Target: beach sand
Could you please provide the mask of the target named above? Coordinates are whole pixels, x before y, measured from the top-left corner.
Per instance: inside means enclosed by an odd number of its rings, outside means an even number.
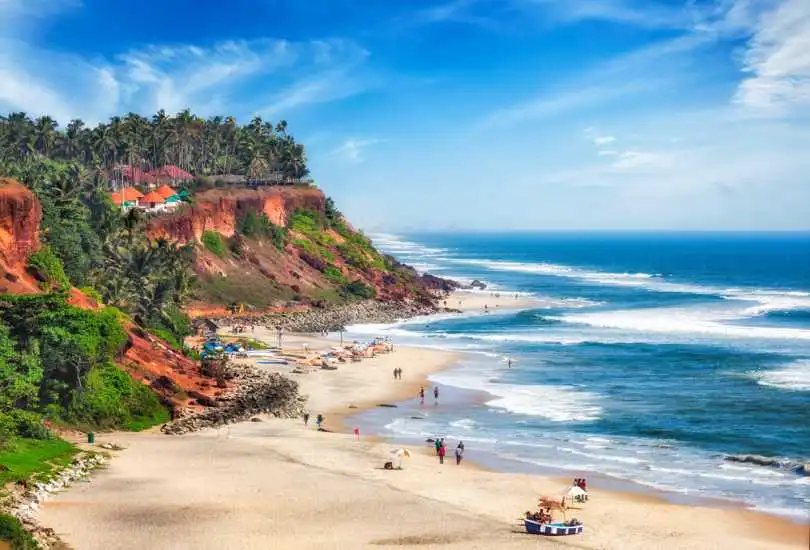
[[[500,293],[496,291],[480,290],[471,291],[469,290],[458,290],[450,294],[442,303],[445,307],[466,312],[479,310],[483,311],[485,306],[491,311],[521,309],[526,309],[543,303],[539,300],[531,295],[519,294],[516,297],[514,293]]]
[[[808,527],[747,511],[676,505],[646,495],[605,491],[591,486],[591,501],[567,514],[586,523],[585,534],[552,540],[524,534],[517,518],[534,507],[538,494],[559,495],[566,489],[564,480],[531,475],[499,473],[476,468],[466,462],[458,468],[449,457],[441,467],[425,443],[397,472],[381,469],[395,446],[377,438],[355,439],[350,433],[320,432],[298,420],[263,418],[263,422],[249,422],[182,436],[167,436],[157,433],[99,435],[96,441],[115,441],[127,447],[87,484],[81,484],[47,502],[40,513],[42,521],[63,536],[76,550],[153,549],[356,549],[369,548],[512,549],[568,547],[600,549],[686,549],[783,550],[808,548]],[[293,376],[310,399],[308,407],[314,417],[320,412],[326,415],[329,429],[342,428],[347,415],[368,407],[413,397],[429,373],[450,366],[457,357],[438,350],[404,348],[360,363],[341,364],[337,371],[320,370]],[[330,347],[335,342],[290,334],[283,339],[287,351]],[[402,366],[405,380],[394,381],[391,369]],[[291,367],[260,365],[288,372]]]

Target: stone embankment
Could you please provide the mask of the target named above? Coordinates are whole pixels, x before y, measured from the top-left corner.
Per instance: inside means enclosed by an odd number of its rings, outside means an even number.
[[[0,508],[0,512],[8,513],[18,519],[26,531],[32,535],[42,550],[67,547],[53,529],[43,526],[39,521],[37,513],[41,505],[50,495],[68,488],[76,481],[84,479],[94,470],[102,466],[107,461],[103,455],[95,453],[84,453],[74,459],[71,465],[58,472],[48,481],[29,482],[26,488],[21,491],[12,491]]]
[[[365,301],[326,308],[313,308],[302,312],[260,314],[251,316],[234,316],[212,319],[221,325],[226,326],[233,324],[258,324],[290,332],[309,333],[332,332],[342,330],[349,325],[365,323],[390,323],[417,316],[433,314],[439,311],[436,307],[418,304],[381,302],[377,301]]]
[[[249,365],[230,364],[225,367],[225,377],[234,382],[235,389],[216,398],[209,408],[177,419],[160,427],[163,433],[169,435],[179,435],[204,429],[248,420],[252,416],[263,413],[282,418],[296,418],[302,414],[305,400],[298,392],[298,383],[277,373],[270,373],[258,370]]]

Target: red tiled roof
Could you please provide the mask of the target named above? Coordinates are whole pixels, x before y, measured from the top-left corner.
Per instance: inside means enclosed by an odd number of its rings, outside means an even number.
[[[121,176],[133,183],[150,183],[154,182],[156,178],[152,174],[145,172],[141,169],[133,166],[123,166],[116,171],[120,172]]]
[[[164,199],[167,199],[172,196],[176,195],[178,193],[174,189],[167,185],[163,185],[154,192],[158,194]]]
[[[185,181],[189,181],[194,179],[194,176],[188,172],[174,165],[165,165],[151,172],[152,175],[156,177],[167,177],[174,180]]]
[[[119,205],[123,202],[127,202],[140,200],[143,196],[138,190],[132,187],[125,187],[121,189],[111,192],[111,197],[114,204]]]
[[[165,198],[162,195],[155,191],[152,191],[145,196],[140,199],[141,203],[149,204],[154,203],[158,204],[162,204],[165,202]]]

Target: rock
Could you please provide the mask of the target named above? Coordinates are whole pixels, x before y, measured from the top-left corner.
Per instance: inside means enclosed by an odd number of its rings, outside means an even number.
[[[487,288],[487,284],[479,280],[475,279],[470,283],[469,287],[473,289],[477,289],[484,290]]]
[[[258,417],[252,417],[250,420],[250,421],[255,423],[262,422],[262,419]]]
[[[382,403],[384,404],[379,404],[375,405],[378,407],[387,408],[397,408],[398,406],[394,404],[388,404]]]

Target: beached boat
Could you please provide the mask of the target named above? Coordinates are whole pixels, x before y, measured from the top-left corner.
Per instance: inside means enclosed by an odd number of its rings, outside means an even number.
[[[524,523],[527,533],[550,536],[557,536],[581,534],[584,526],[582,524],[571,526],[566,525],[562,522],[554,523],[542,523],[529,519],[524,519]]]

